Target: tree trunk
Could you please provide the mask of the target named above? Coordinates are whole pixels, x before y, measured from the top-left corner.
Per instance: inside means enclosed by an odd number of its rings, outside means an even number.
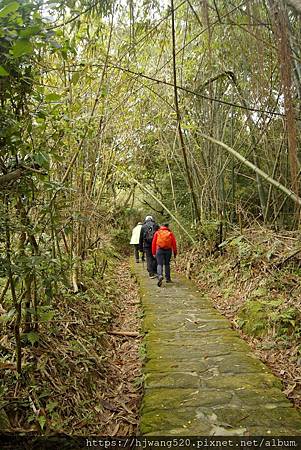
[[[291,188],[297,196],[299,191],[298,170],[297,145],[296,118],[293,103],[292,62],[292,57],[289,39],[288,28],[288,22],[286,13],[280,3],[273,0],[269,0],[271,19],[278,49],[279,66],[283,96],[284,100],[285,118],[288,137],[288,144],[289,162],[291,181]]]
[[[173,0],[171,0],[171,13],[172,35],[172,43],[173,65],[173,73],[174,95],[174,100],[177,119],[177,127],[180,145],[184,161],[184,164],[187,178],[194,207],[196,220],[197,222],[200,220],[200,216],[198,204],[195,192],[188,162],[187,153],[182,130],[181,123],[181,116],[179,108],[178,97],[177,84],[176,61],[176,54],[175,31],[175,23],[174,4]]]

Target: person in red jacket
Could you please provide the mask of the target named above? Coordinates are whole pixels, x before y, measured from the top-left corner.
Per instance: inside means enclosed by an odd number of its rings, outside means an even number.
[[[157,284],[159,287],[162,285],[163,277],[163,264],[165,267],[165,272],[166,282],[169,283],[171,282],[170,273],[170,261],[173,252],[175,259],[177,254],[177,246],[175,236],[169,228],[169,224],[166,223],[158,229],[154,235],[152,243],[152,254],[156,257],[157,261],[157,270],[158,280]]]

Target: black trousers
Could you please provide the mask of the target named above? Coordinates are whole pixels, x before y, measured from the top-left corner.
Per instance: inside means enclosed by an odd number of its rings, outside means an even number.
[[[166,280],[170,280],[170,262],[172,254],[172,250],[170,249],[163,249],[159,248],[156,255],[158,267],[157,268],[158,277],[163,277],[163,264],[165,267],[165,274]]]
[[[136,262],[139,262],[139,244],[134,244],[134,253]]]
[[[156,258],[154,258],[152,254],[151,247],[145,247],[146,260],[147,264],[147,271],[148,271],[150,276],[152,276],[156,274],[157,272],[157,263]]]

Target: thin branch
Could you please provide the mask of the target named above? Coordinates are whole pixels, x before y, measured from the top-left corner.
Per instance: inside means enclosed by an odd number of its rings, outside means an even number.
[[[265,114],[284,117],[285,115],[281,113],[277,113],[277,112],[248,107],[223,100],[214,98],[201,94],[190,89],[182,86],[177,85],[177,89],[181,90],[185,92],[204,99],[234,107],[241,109],[255,112],[259,112]],[[159,84],[163,84],[169,86],[174,87],[173,83],[163,80],[158,79],[144,74],[141,72],[139,73],[124,67],[114,64],[109,64],[110,67],[141,77],[155,82]]]
[[[83,11],[80,13],[69,19],[65,22],[55,25],[51,26],[46,28],[47,31],[55,29],[66,25],[71,23],[75,21],[81,16],[92,10],[97,4],[101,3],[101,0],[98,0],[95,2]]]
[[[6,174],[0,176],[0,186],[4,186],[12,182],[16,181],[29,172],[39,173],[37,174],[45,175],[45,172],[37,169],[26,166],[22,166],[17,169],[13,171]]]

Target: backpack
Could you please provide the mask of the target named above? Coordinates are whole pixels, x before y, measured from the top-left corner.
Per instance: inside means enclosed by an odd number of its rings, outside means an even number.
[[[167,229],[163,229],[158,231],[157,240],[157,246],[162,249],[171,249],[172,247],[172,235],[171,231]]]
[[[146,244],[151,245],[155,232],[155,223],[151,222],[147,225],[147,227],[145,233],[145,240]]]

